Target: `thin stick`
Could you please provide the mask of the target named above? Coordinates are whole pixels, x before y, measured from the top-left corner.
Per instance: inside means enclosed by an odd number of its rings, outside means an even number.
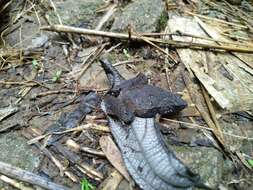
[[[96,30],[101,30],[103,26],[110,18],[114,13],[116,9],[115,9],[117,6],[117,4],[112,4],[114,5],[111,5],[109,9],[99,22],[95,29]]]
[[[41,97],[54,94],[69,93],[75,93],[75,91],[73,90],[51,90],[53,91],[48,91],[39,93],[34,95],[35,96],[31,96],[34,98]]]
[[[210,113],[212,119],[214,123],[218,130],[219,135],[221,138],[224,143],[224,138],[222,133],[220,125],[216,117],[216,114],[213,106],[210,100],[209,94],[207,92],[203,85],[201,85],[201,89],[205,100]]]
[[[53,155],[48,149],[44,148],[41,147],[43,146],[41,146],[37,144],[36,144],[43,152],[56,166],[60,171],[61,176],[63,176],[63,174],[64,174],[74,182],[76,182],[74,183],[78,182],[78,177],[76,176],[71,172],[66,169],[66,167],[64,167],[62,163],[54,156]]]
[[[137,32],[134,32],[134,34],[144,41],[153,46],[157,49],[163,53],[168,56],[168,59],[169,57],[171,61],[175,63],[174,58],[166,51],[155,44],[148,39],[139,35]]]
[[[245,38],[242,39],[246,41],[243,44],[241,43],[231,41],[227,41],[219,40],[203,36],[201,36],[185,33],[180,31],[180,32],[176,33],[178,32],[170,33],[140,33],[141,35],[146,37],[153,36],[184,36],[193,38],[202,39],[209,41],[218,42],[224,44],[229,44],[233,45],[249,47],[253,47],[253,44],[247,42],[250,40]]]
[[[206,112],[204,107],[200,101],[196,97],[197,94],[198,96],[198,92],[197,89],[193,87],[190,77],[188,75],[184,75],[184,77],[183,78],[186,85],[186,87],[192,100],[202,117],[210,128],[213,129],[212,132],[215,137],[222,147],[222,148],[226,149],[225,146],[224,142],[219,133],[214,123],[211,118],[210,118],[208,113]]]
[[[57,17],[59,24],[62,24],[62,22],[61,18],[58,13],[55,5],[53,1],[51,0],[49,0],[50,3],[52,7],[54,12]]]
[[[19,85],[34,86],[38,84],[34,82],[33,81],[29,81],[23,82],[24,81],[19,82],[11,81],[0,81],[0,84],[7,85]]]
[[[66,145],[69,147],[74,149],[78,151],[80,150],[84,152],[98,156],[105,157],[105,153],[104,155],[103,151],[99,151],[88,147],[82,147],[74,141],[72,139],[68,139],[66,142]]]
[[[0,180],[1,180],[6,183],[18,189],[23,190],[34,190],[33,188],[29,187],[26,186],[22,184],[22,183],[12,179],[4,175],[0,175]]]
[[[89,176],[97,180],[100,180],[104,178],[102,173],[99,171],[98,171],[93,167],[84,162],[78,155],[73,152],[69,150],[64,146],[58,142],[56,142],[52,145],[55,147],[56,147],[57,151],[63,155],[65,157],[71,162],[79,169],[81,168],[83,169],[79,170],[86,174],[90,174]]]
[[[173,40],[166,40],[155,38],[145,37],[139,38],[138,36],[132,35],[130,40],[134,40],[145,41],[142,39],[148,40],[151,42],[159,43],[165,45],[169,45],[178,48],[184,48],[199,49],[220,50],[231,51],[249,53],[253,53],[253,48],[244,48],[228,46],[223,45],[207,44],[188,42],[179,41]],[[51,26],[47,26],[41,27],[41,30],[46,30],[50,31],[59,32],[76,33],[86,35],[100,36],[112,38],[116,38],[120,39],[129,40],[129,36],[128,34],[120,33],[109,32],[92,30],[90,29],[85,29],[81,28],[62,25],[53,25]]]
[[[55,190],[70,190],[69,188],[52,182],[47,180],[46,178],[40,176],[28,171],[24,170],[20,168],[15,167],[11,165],[0,161],[0,173],[1,173],[8,176],[34,185],[37,185],[46,189],[50,190],[54,189]]]
[[[93,57],[88,64],[87,62],[84,67],[81,71],[77,78],[78,81],[82,76],[93,63],[97,58],[103,51],[106,45],[109,45],[107,44],[108,43],[104,44],[99,48],[95,50],[95,53]]]
[[[110,132],[110,129],[107,127],[102,125],[98,125],[93,123],[90,123],[83,125],[70,129],[64,130],[66,131],[53,132],[41,135],[36,137],[32,139],[27,142],[29,144],[33,144],[45,138],[50,135],[59,135],[71,132],[72,132],[76,131],[74,132],[81,131],[91,129],[100,131],[105,132]]]
[[[135,59],[131,60],[121,61],[114,64],[112,65],[115,67],[126,64],[129,64],[137,62],[144,62],[144,60],[142,59]]]
[[[66,167],[64,167],[62,163],[52,154],[50,150],[49,150],[45,147],[43,147],[40,143],[36,142],[35,145],[50,159],[55,165],[59,170],[60,172],[60,174],[62,177],[64,173],[68,178],[74,182],[78,182],[78,177],[70,171],[68,171]],[[31,138],[32,138],[34,134],[40,134],[38,130],[34,130],[32,128],[31,130],[27,130],[26,134],[25,132],[25,137],[30,139]]]

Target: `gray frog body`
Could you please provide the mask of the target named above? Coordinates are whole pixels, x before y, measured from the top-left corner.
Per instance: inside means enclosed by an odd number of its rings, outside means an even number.
[[[107,115],[112,134],[121,152],[124,162],[129,173],[138,185],[144,190],[192,190],[193,186],[207,189],[211,189],[203,183],[199,175],[194,173],[178,159],[175,155],[165,144],[162,136],[160,133],[158,125],[155,121],[154,116],[159,113],[162,114],[175,114],[186,106],[186,103],[178,96],[151,85],[147,85],[147,81],[143,75],[139,75],[131,80],[124,80],[122,76],[117,72],[107,60],[101,60],[102,65],[112,86],[111,89],[104,98],[101,104],[102,109]]]

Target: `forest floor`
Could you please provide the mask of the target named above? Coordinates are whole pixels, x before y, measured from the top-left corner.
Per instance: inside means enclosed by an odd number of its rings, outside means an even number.
[[[106,117],[100,109],[86,116],[74,130],[65,132],[57,142],[51,146],[47,145],[48,136],[47,132],[67,115],[75,110],[89,91],[97,91],[102,97],[110,87],[105,74],[98,61],[100,57],[107,57],[125,78],[129,79],[142,72],[149,78],[149,83],[180,95],[189,105],[179,115],[172,117],[159,117],[160,129],[167,144],[184,163],[211,185],[224,189],[252,189],[253,149],[253,8],[252,1],[242,1],[240,5],[232,5],[225,1],[190,0],[164,1],[160,0],[120,1],[86,0],[45,1],[29,0],[13,1],[8,5],[9,15],[1,33],[0,70],[0,161],[44,177],[49,181],[74,189],[81,189],[81,184],[89,186],[87,190],[92,189],[91,185],[97,189],[124,190],[135,188],[118,172],[122,166],[111,166],[121,155],[110,156],[116,147],[108,141],[103,141],[105,136],[111,136]],[[21,183],[13,177],[6,180],[0,167],[0,189],[39,189],[38,184]],[[55,25],[60,27],[49,27]]]

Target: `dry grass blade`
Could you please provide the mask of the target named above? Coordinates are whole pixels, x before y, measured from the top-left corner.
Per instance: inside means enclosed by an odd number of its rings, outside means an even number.
[[[166,118],[161,118],[161,120],[170,121],[170,122],[184,124],[185,127],[195,129],[200,129],[208,131],[213,131],[213,129],[211,129],[211,128],[196,124],[197,123],[190,123],[182,121],[175,120]],[[229,133],[225,132],[222,132],[223,136],[225,135],[228,136],[242,140],[244,140],[253,141],[253,138],[250,138],[246,136],[242,136]],[[162,126],[164,126],[163,124]],[[166,128],[166,125],[165,126]]]

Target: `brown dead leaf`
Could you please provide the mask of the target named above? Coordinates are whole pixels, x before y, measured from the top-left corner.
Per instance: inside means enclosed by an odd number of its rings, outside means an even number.
[[[127,181],[130,181],[130,177],[125,167],[123,160],[121,156],[121,154],[118,148],[114,142],[111,138],[110,136],[102,136],[99,141],[101,147],[106,157],[113,166],[124,176]]]

